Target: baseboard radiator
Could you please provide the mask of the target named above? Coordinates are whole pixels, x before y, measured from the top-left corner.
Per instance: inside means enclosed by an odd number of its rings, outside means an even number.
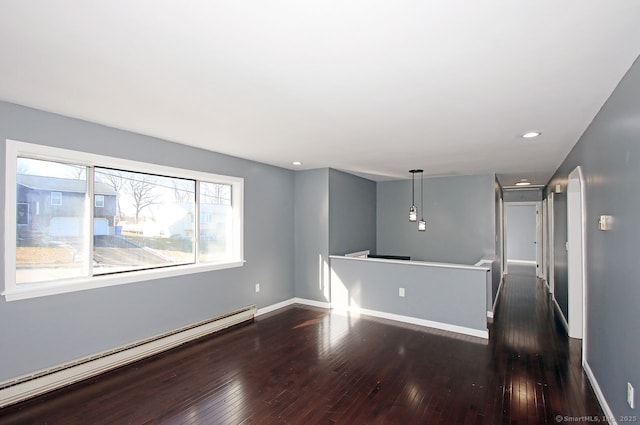
[[[43,370],[11,379],[0,383],[0,408],[10,405],[74,383],[170,349],[185,343],[238,324],[252,320],[256,313],[256,306],[250,306],[229,313],[130,344]]]

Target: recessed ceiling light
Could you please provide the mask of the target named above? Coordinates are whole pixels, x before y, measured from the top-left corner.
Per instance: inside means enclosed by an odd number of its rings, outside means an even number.
[[[526,186],[531,185],[531,182],[526,179],[522,179],[518,182],[514,184],[517,186]]]
[[[529,132],[522,134],[521,138],[534,138],[539,136],[543,133],[537,132]]]
[[[302,162],[298,161],[294,161],[293,160],[292,165],[297,166],[303,165],[302,164]]]

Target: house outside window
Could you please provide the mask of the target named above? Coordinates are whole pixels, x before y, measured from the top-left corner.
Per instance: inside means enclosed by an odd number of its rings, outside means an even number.
[[[5,191],[8,203],[17,206],[5,214],[5,296],[7,300],[20,299],[235,267],[243,266],[243,179],[239,178],[181,169],[7,140],[6,145],[7,166]],[[93,209],[88,202],[93,198]]]

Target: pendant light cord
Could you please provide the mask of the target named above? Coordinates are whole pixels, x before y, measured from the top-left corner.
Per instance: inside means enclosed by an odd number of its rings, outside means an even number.
[[[424,221],[424,203],[423,196],[424,198],[423,187],[423,174],[421,171],[421,220]]]
[[[416,173],[412,172],[412,205],[415,205],[415,174]]]

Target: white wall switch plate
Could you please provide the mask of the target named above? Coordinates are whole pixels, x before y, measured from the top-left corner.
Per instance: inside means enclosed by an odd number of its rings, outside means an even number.
[[[632,409],[634,408],[634,387],[628,381],[627,386],[627,402]]]
[[[256,294],[258,292],[260,292],[260,283],[256,283],[255,286],[255,290]]]
[[[405,295],[405,288],[399,288],[399,295],[400,297],[404,297]]]
[[[598,229],[602,231],[604,231],[611,230],[613,222],[613,217],[609,215],[601,215],[599,218],[598,225]]]

